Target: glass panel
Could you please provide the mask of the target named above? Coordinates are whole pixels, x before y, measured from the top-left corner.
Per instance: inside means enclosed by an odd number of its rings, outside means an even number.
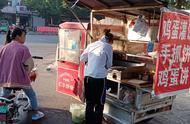
[[[79,63],[80,51],[80,38],[81,34],[80,30],[72,29],[60,29],[59,32],[59,60],[60,60],[76,63],[78,64]]]

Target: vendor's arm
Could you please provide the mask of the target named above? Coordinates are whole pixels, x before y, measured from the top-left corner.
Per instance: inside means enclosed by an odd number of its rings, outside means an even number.
[[[87,46],[87,47],[83,52],[80,57],[80,61],[83,62],[88,62],[88,58],[89,46]]]
[[[113,56],[113,50],[111,45],[107,47],[106,50],[107,61],[106,62],[106,69],[108,69],[112,66]]]

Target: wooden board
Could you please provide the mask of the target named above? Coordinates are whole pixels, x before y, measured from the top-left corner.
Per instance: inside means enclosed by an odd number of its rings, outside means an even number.
[[[147,81],[140,80],[136,79],[131,79],[127,80],[122,80],[121,83],[123,83],[137,87],[141,88],[150,87],[153,85],[153,84]]]

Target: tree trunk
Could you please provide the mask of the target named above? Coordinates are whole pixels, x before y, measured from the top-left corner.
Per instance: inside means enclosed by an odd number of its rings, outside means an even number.
[[[53,22],[53,18],[51,16],[51,22],[50,22],[52,26]]]

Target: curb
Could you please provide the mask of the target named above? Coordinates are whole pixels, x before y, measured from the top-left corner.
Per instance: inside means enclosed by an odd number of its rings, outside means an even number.
[[[32,31],[26,33],[29,35],[58,35],[58,33],[54,33],[46,32],[30,32]]]

